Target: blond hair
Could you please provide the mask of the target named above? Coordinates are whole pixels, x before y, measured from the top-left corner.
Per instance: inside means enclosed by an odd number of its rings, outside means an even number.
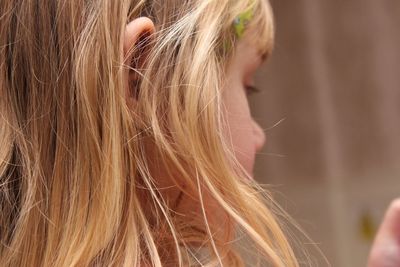
[[[217,238],[208,222],[205,192],[229,215],[231,228],[226,229],[229,237],[236,228],[250,236],[261,255],[273,266],[298,266],[293,251],[273,213],[265,204],[257,186],[243,181],[245,173],[237,162],[223,133],[224,124],[221,105],[221,91],[226,63],[234,53],[235,37],[232,33],[232,20],[250,6],[254,9],[254,18],[248,26],[248,34],[254,34],[256,44],[266,52],[271,49],[273,37],[272,15],[268,3],[262,0],[168,0],[160,1],[140,0],[46,1],[2,0],[0,23],[1,56],[0,77],[0,209],[0,266],[193,266],[193,245],[209,248],[209,255],[201,266],[243,266],[235,245]],[[137,103],[133,109],[127,106],[124,80],[123,37],[127,23],[138,16],[148,16],[154,21],[156,28],[144,69],[136,70],[142,77],[139,87]],[[150,163],[154,156],[158,159],[186,196],[194,197],[201,207],[200,219],[190,220],[174,213],[169,202],[164,198],[151,171]]]

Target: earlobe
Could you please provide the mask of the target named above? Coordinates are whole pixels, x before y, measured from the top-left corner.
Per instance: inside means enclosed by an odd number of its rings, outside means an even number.
[[[150,40],[150,36],[154,33],[155,29],[154,24],[151,19],[144,17],[140,17],[128,23],[126,27],[125,32],[123,43],[123,51],[124,65],[126,66],[124,75],[127,92],[126,90],[127,102],[131,105],[137,98],[137,89],[139,82],[140,75],[137,73],[140,68],[142,68],[148,53],[147,49],[148,44]]]

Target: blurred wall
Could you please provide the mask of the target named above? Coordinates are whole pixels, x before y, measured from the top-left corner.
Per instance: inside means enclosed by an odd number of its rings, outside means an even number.
[[[373,232],[391,199],[400,195],[400,16],[400,2],[391,0],[313,1],[309,0],[287,1],[271,0],[275,15],[277,32],[275,50],[267,65],[260,71],[257,80],[263,92],[255,97],[250,98],[254,117],[266,128],[267,145],[259,157],[255,173],[261,183],[274,185],[274,190],[284,193],[285,197],[279,197],[282,205],[289,210],[322,249],[333,266],[346,267],[365,266]],[[327,266],[322,260],[316,259],[315,266]]]

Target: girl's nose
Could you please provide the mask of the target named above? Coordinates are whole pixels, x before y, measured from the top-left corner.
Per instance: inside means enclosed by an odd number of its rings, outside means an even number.
[[[256,151],[260,151],[265,144],[266,140],[266,136],[263,130],[259,124],[253,120],[253,130],[255,141]]]

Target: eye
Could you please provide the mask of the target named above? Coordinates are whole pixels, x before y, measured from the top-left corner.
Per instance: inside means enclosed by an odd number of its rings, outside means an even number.
[[[247,86],[246,87],[246,94],[248,95],[252,95],[256,93],[259,93],[260,91],[261,90],[256,87],[251,85]]]

